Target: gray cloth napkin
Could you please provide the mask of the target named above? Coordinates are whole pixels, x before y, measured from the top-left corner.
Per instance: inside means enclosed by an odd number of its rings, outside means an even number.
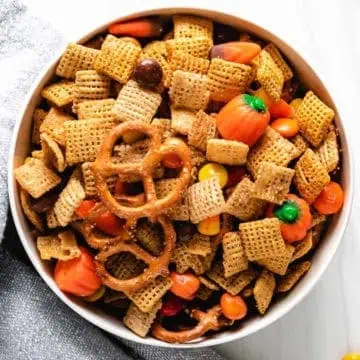
[[[65,42],[46,22],[32,15],[23,4],[16,0],[0,0],[0,176],[0,234],[0,323],[0,359],[29,359],[33,360],[54,359],[88,360],[95,359],[144,359],[203,360],[224,359],[214,349],[200,349],[192,351],[164,349],[141,345],[113,337],[90,324],[71,310],[58,299],[42,280],[32,266],[23,249],[8,211],[6,182],[7,174],[7,158],[12,129],[26,94],[41,69],[60,46]]]

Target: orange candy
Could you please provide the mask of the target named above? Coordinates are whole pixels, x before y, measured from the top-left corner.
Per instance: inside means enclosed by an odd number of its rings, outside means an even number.
[[[261,88],[256,91],[255,91],[254,95],[262,99],[268,107],[271,117],[276,119],[279,118],[292,118],[294,115],[294,111],[293,107],[288,104],[287,102],[282,99],[281,99],[276,103],[272,102],[271,100],[267,94],[264,89]]]
[[[212,58],[220,58],[224,60],[244,64],[248,64],[261,52],[261,48],[257,43],[247,42],[238,41],[236,42],[230,42],[222,44],[216,45],[212,48],[210,56]]]
[[[193,274],[189,273],[180,274],[176,272],[171,272],[170,277],[172,281],[172,285],[170,289],[170,292],[179,297],[188,300],[192,300],[195,296],[200,286],[200,282],[198,278]]]
[[[142,20],[138,20],[121,23],[117,23],[111,24],[108,28],[109,33],[115,35],[124,35],[138,37],[155,37],[160,36],[163,32],[163,27],[160,21],[154,20],[144,19]]]
[[[75,208],[75,214],[81,218],[86,218],[90,213],[93,208],[96,204],[97,203],[93,200],[83,200],[82,202],[76,210]]]
[[[223,139],[240,141],[250,146],[254,145],[264,132],[269,122],[270,116],[263,101],[260,98],[246,94],[242,94],[234,98],[223,107],[218,114],[216,121],[218,129]]]
[[[63,291],[74,295],[83,297],[92,295],[101,287],[102,283],[100,278],[96,272],[96,268],[93,256],[88,250],[83,247],[80,247],[81,254],[79,257],[66,261],[58,260],[54,272],[54,279],[59,288]]]
[[[200,222],[197,226],[198,232],[203,235],[212,236],[216,235],[220,233],[220,217],[221,216],[217,215],[216,216],[210,217]]]
[[[182,166],[182,161],[177,154],[167,153],[163,158],[162,163],[164,167],[175,169],[183,167]]]
[[[107,235],[114,236],[120,235],[124,230],[124,225],[125,221],[124,220],[117,217],[109,211],[107,211],[97,216],[94,220],[95,226],[100,230],[107,234]]]
[[[239,320],[245,317],[247,313],[247,306],[243,299],[239,296],[233,296],[228,293],[224,293],[221,297],[220,302],[221,309],[224,316],[229,319],[232,320]]]
[[[326,215],[336,214],[342,207],[344,200],[344,193],[342,188],[337,182],[331,182],[327,185],[326,185],[322,191],[312,204],[319,213]]]
[[[279,118],[272,122],[270,126],[280,133],[283,137],[288,138],[294,137],[299,131],[299,128],[296,120],[289,118]]]

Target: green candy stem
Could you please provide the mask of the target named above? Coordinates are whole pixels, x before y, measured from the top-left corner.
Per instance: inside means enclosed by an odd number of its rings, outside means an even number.
[[[246,104],[256,111],[259,112],[265,112],[266,110],[266,106],[263,100],[255,96],[247,94],[245,94],[244,93],[243,98]]]
[[[274,211],[275,215],[280,221],[281,221],[285,223],[293,223],[299,218],[300,214],[299,208],[298,207],[294,202],[290,201],[286,201]]]

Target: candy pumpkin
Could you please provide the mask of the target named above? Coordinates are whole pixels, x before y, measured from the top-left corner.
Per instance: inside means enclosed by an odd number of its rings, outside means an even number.
[[[276,207],[272,203],[267,210],[267,217],[276,217],[280,220],[281,224],[280,226],[282,235],[285,241],[290,243],[294,242],[299,241],[305,238],[307,231],[311,228],[312,217],[308,203],[304,200],[293,194],[288,194],[286,199],[281,205]]]
[[[224,139],[240,141],[250,146],[254,145],[264,132],[269,122],[270,115],[264,102],[258,97],[247,94],[243,94],[234,98],[221,109],[216,119],[218,131]]]

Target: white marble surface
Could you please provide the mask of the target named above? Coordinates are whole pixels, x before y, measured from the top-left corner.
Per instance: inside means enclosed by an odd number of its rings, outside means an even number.
[[[260,24],[281,37],[288,42],[304,56],[319,74],[332,94],[341,112],[346,125],[351,131],[355,162],[360,153],[360,142],[358,138],[360,117],[358,108],[360,100],[360,0],[270,0],[237,1],[222,0],[218,2],[202,0],[183,1],[155,0],[148,2],[133,0],[128,1],[112,0],[93,1],[89,0],[61,0],[55,1],[33,0],[25,0],[31,10],[39,16],[47,20],[69,40],[74,39],[95,26],[111,18],[146,8],[177,6],[185,6],[208,7],[237,15]],[[347,351],[360,351],[360,243],[358,239],[360,235],[360,225],[358,219],[360,208],[360,194],[356,191],[352,217],[340,248],[334,260],[312,293],[293,311],[275,324],[262,331],[243,340],[219,347],[230,359],[251,360],[338,360]],[[360,175],[360,165],[356,164],[357,179]]]

